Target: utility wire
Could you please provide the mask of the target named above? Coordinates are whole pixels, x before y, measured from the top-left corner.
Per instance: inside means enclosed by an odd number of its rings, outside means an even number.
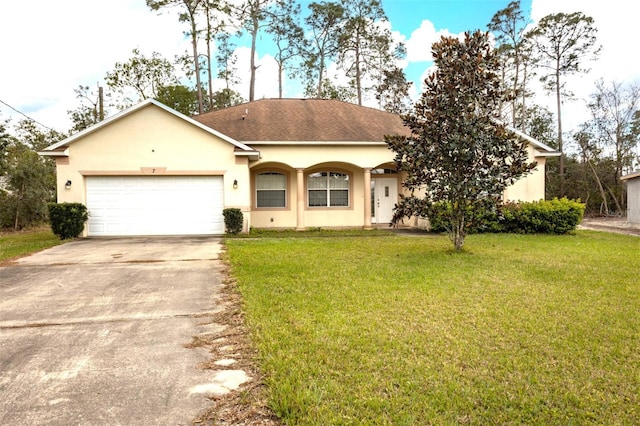
[[[51,131],[55,130],[47,126],[28,116],[24,113],[0,99],[0,102],[14,111],[20,114],[25,117],[29,120]]]

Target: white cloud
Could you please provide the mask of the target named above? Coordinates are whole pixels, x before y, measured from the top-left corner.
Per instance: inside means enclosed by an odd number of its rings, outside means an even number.
[[[256,58],[256,64],[258,67],[256,71],[255,94],[255,100],[263,98],[274,98],[278,97],[278,68],[275,59],[270,55],[265,55],[261,57],[257,53]],[[249,47],[238,47],[235,52],[238,58],[237,63],[239,82],[233,89],[238,91],[245,100],[249,99],[250,56],[251,51]]]
[[[3,41],[0,51],[3,61],[0,83],[0,99],[10,104],[41,122],[59,130],[67,130],[70,126],[66,111],[79,105],[72,90],[81,84],[95,87],[116,62],[129,60],[132,48],[139,48],[143,54],[148,55],[155,51],[169,59],[190,49],[189,41],[182,35],[187,26],[177,20],[177,9],[165,10],[160,14],[149,10],[143,0],[112,0],[105,2],[79,0],[0,1],[0,37]],[[637,15],[634,3],[621,0],[613,0],[606,2],[587,2],[579,0],[532,0],[532,20],[538,20],[549,13],[581,11],[593,17],[599,30],[599,41],[604,46],[599,61],[593,63],[590,74],[568,78],[567,83],[579,99],[585,99],[593,89],[593,83],[597,78],[614,79],[627,82],[640,81],[640,61],[629,46]],[[425,69],[413,89],[417,98],[431,61],[431,45],[442,36],[457,36],[446,29],[437,29],[431,21],[425,19],[407,38],[394,27],[391,31],[395,41],[404,41],[407,48],[407,57],[400,65],[413,71]],[[257,56],[258,65],[256,88],[256,99],[277,96],[277,65],[271,56],[262,53]],[[239,47],[238,52],[238,74],[245,80],[234,88],[248,99],[249,48]],[[564,107],[565,128],[569,130],[585,119],[583,100],[566,103]],[[302,96],[301,84],[285,77],[285,96]],[[19,117],[8,108],[0,104],[0,118]],[[539,102],[549,104],[551,111],[555,110],[553,98],[545,95]],[[339,70],[330,69],[338,76]]]
[[[407,48],[407,58],[408,62],[419,62],[432,61],[431,47],[434,42],[439,41],[442,36],[457,36],[454,34],[450,33],[448,29],[436,30],[434,24],[428,20],[423,20],[420,27],[412,32],[408,40],[406,40],[405,44]]]
[[[127,0],[115,0],[99,3],[82,0],[69,0],[54,2],[47,0],[35,0],[27,2],[2,2],[0,9],[0,37],[3,41],[1,54],[4,58],[0,83],[0,99],[8,103],[43,123],[60,131],[71,127],[65,110],[76,108],[78,103],[72,90],[79,85],[96,86],[117,61],[124,61],[131,57],[131,50],[136,47],[149,56],[155,50],[171,60],[175,54],[183,52],[188,43],[176,34],[181,34],[184,28],[173,12],[158,16],[147,8],[143,2],[133,3]],[[2,117],[15,115],[9,110],[3,107],[0,111]]]

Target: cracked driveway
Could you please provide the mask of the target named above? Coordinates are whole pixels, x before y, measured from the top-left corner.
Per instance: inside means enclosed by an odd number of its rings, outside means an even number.
[[[193,336],[210,331],[201,317],[213,313],[221,281],[222,265],[218,258],[221,246],[218,237],[155,237],[118,239],[82,239],[67,243],[18,260],[15,264],[0,268],[0,424],[23,425],[143,425],[152,424],[185,425],[210,404],[204,395],[195,391],[210,382],[211,373],[197,367],[208,358],[204,350],[184,348]]]

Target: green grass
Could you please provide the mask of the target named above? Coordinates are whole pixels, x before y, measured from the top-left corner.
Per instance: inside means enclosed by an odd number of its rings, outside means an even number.
[[[21,232],[17,233],[0,233],[0,262],[8,260],[36,252],[62,243],[51,231],[46,231],[39,229],[34,231]]]
[[[260,229],[252,228],[249,233],[242,233],[234,235],[226,235],[227,238],[289,238],[322,237],[343,237],[348,236],[352,237],[357,236],[367,237],[376,236],[389,236],[394,234],[391,228],[386,227],[368,230],[364,230],[360,228],[346,229],[341,230],[333,229],[314,228],[300,231],[289,229],[276,230],[272,229]]]
[[[243,297],[247,322],[253,334],[268,389],[271,408],[289,425],[361,424],[380,425],[447,424],[640,424],[640,238],[581,230],[572,236],[476,235],[467,238],[465,253],[453,254],[445,236],[390,236],[370,237],[227,239],[228,257]]]

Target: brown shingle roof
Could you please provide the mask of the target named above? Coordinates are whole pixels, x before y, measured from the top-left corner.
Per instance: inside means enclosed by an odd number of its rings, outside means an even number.
[[[193,119],[240,142],[279,141],[323,141],[384,142],[384,135],[401,134],[408,134],[408,128],[404,126],[399,115],[336,100],[318,99],[262,99],[251,102],[195,116]]]

